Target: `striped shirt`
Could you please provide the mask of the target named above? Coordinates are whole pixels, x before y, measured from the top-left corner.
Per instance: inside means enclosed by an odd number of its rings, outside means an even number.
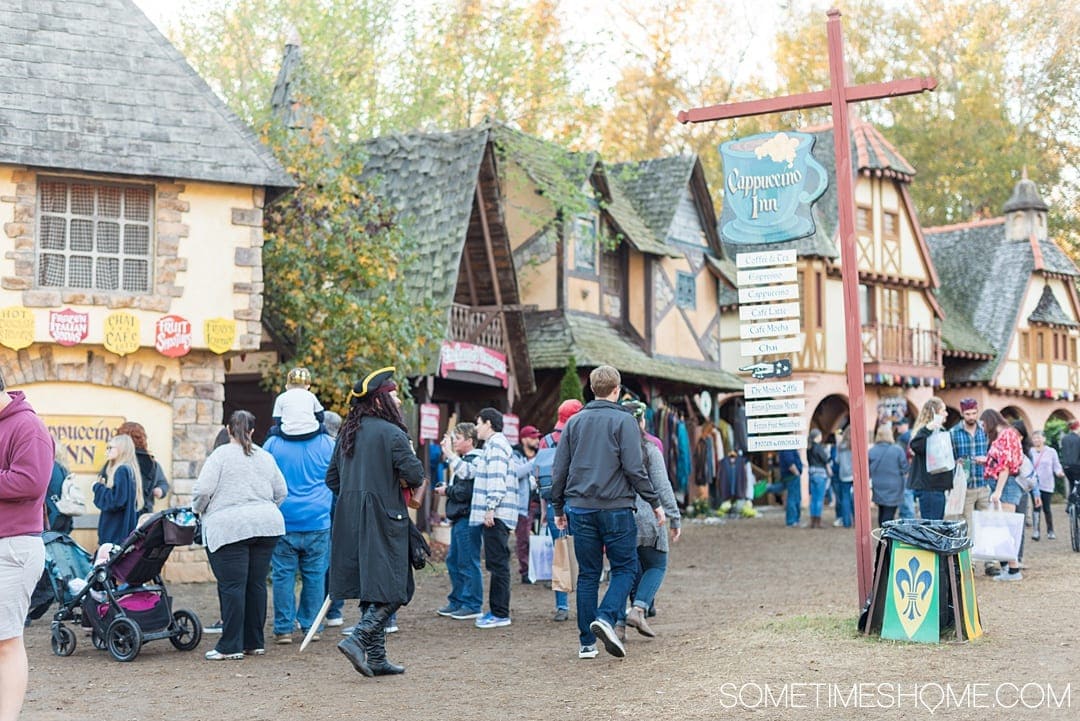
[[[456,476],[475,480],[468,525],[475,526],[482,525],[487,511],[494,511],[496,519],[503,521],[510,530],[515,529],[518,513],[517,480],[511,447],[505,436],[500,432],[486,440],[479,456],[469,462],[462,458],[451,459],[449,466]]]

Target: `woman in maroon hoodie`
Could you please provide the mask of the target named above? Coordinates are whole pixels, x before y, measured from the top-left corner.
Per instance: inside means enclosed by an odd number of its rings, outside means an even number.
[[[44,564],[44,548],[42,540],[44,499],[53,465],[53,439],[20,392],[6,392],[4,382],[0,375],[0,719],[15,719],[21,708],[28,678],[28,664],[22,637],[32,591],[42,573]]]

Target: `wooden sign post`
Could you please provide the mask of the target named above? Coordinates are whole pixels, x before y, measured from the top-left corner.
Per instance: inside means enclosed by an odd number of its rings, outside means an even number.
[[[695,123],[818,107],[831,106],[835,141],[835,158],[846,341],[847,379],[850,390],[850,432],[853,459],[855,527],[859,606],[863,604],[870,593],[873,573],[867,455],[868,451],[858,288],[858,261],[855,239],[853,174],[851,161],[849,103],[914,94],[936,89],[936,79],[925,77],[849,87],[846,80],[840,10],[832,9],[827,12],[827,24],[830,82],[829,90],[680,111],[678,118],[681,123]]]

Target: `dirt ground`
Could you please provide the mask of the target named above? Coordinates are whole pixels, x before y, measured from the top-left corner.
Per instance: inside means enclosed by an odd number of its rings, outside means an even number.
[[[401,632],[388,638],[389,658],[408,667],[404,676],[365,679],[336,651],[337,628],[299,655],[296,646],[268,646],[267,655],[233,662],[207,662],[202,657],[217,637],[205,637],[196,652],[178,653],[166,640],[149,643],[132,663],[118,663],[80,634],[74,656],[59,659],[50,652],[48,624],[38,621],[26,633],[32,680],[22,718],[31,721],[67,719],[207,719],[235,721],[278,719],[578,719],[710,719],[749,716],[766,719],[854,719],[905,718],[1010,719],[1075,718],[1080,704],[1080,641],[1076,619],[1080,594],[1080,554],[1071,553],[1066,532],[1056,541],[1029,542],[1023,582],[1001,583],[980,575],[976,586],[986,636],[975,642],[919,645],[864,638],[855,632],[857,606],[852,531],[841,529],[787,529],[777,508],[759,518],[710,526],[687,523],[683,540],[673,548],[669,573],[658,600],[657,638],[649,641],[631,631],[627,658],[578,659],[575,623],[551,623],[552,595],[544,586],[513,585],[511,627],[485,631],[435,614],[450,586],[443,568],[419,573],[416,600],[398,615]],[[177,607],[192,608],[208,624],[217,618],[214,585],[171,585]]]

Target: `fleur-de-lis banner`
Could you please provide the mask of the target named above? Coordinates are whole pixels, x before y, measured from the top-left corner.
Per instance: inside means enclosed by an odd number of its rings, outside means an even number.
[[[886,600],[886,611],[882,627],[882,638],[933,643],[938,643],[940,636],[939,618],[938,565],[937,555],[932,551],[920,549],[901,543],[893,542],[891,570]]]

